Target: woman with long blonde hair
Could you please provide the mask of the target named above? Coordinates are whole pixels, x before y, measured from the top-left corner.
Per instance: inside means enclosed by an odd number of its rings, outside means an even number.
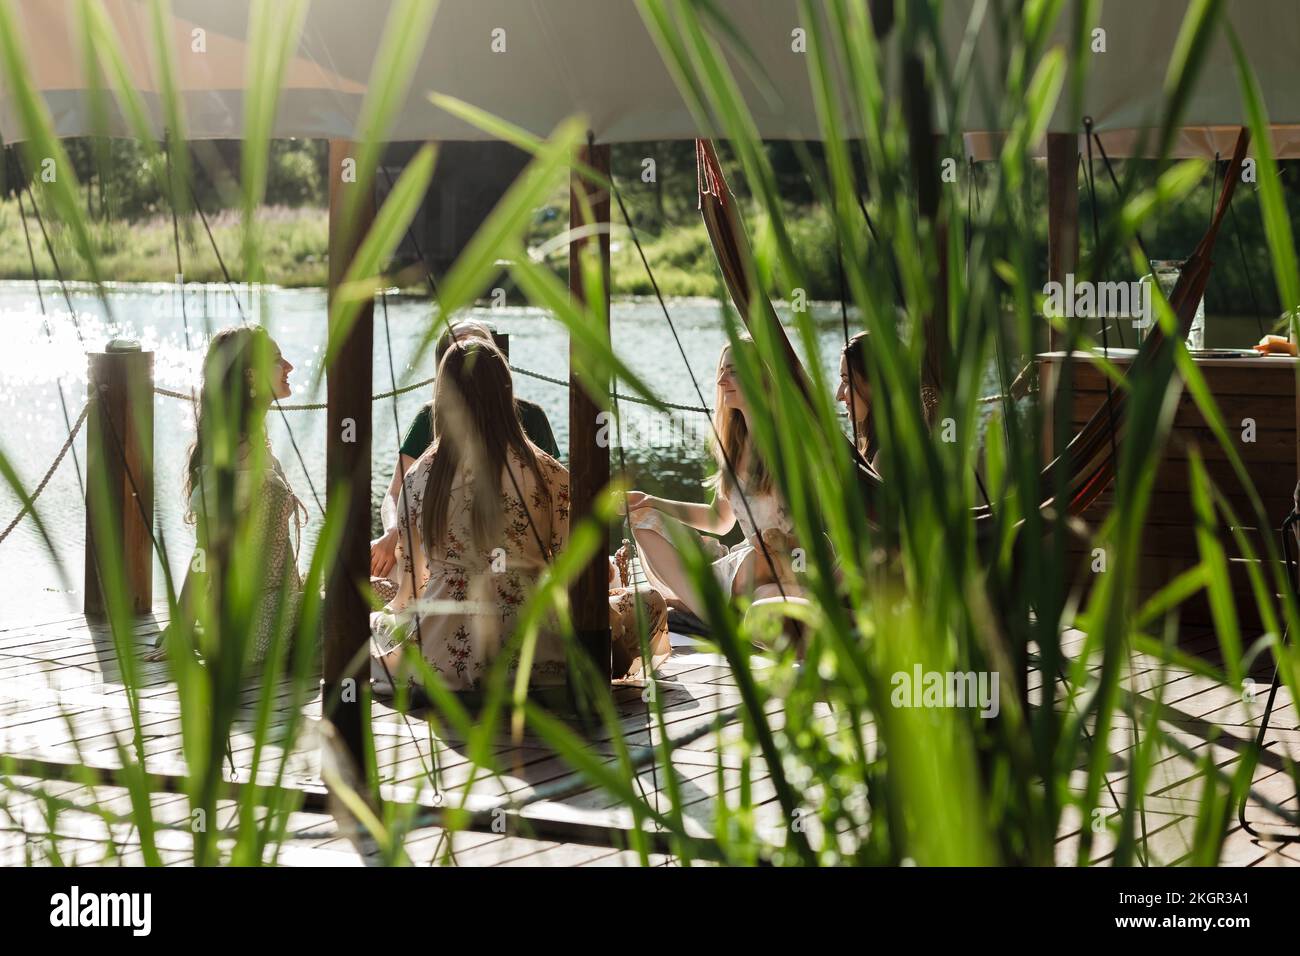
[[[790,594],[798,588],[790,564],[793,525],[768,468],[758,452],[751,435],[750,405],[737,377],[732,347],[728,344],[720,353],[717,368],[712,450],[717,470],[704,484],[714,492],[709,504],[667,500],[633,490],[626,495],[630,521],[647,578],[669,601],[703,618],[704,603],[687,573],[676,543],[695,532],[716,536],[726,535],[739,522],[745,539],[728,549],[715,537],[694,536],[714,558],[711,568],[725,595],[759,598]],[[742,338],[737,347],[753,350],[753,343]]]

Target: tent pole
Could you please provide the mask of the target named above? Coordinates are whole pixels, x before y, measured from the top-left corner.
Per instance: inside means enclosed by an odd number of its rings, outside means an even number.
[[[368,653],[369,605],[360,588],[369,582],[373,301],[364,302],[350,331],[338,346],[333,362],[327,368],[327,426],[326,439],[327,511],[345,509],[340,547],[327,580],[323,612],[322,715],[330,719],[359,771],[363,768],[363,708],[369,705]],[[343,179],[344,162],[357,155],[350,140],[329,140],[329,251],[328,294],[331,307],[348,267],[375,217],[373,182],[360,183]],[[343,222],[343,211],[348,189],[367,190],[352,221]],[[336,335],[332,327],[328,333],[332,349]]]
[[[574,371],[577,363],[571,338],[569,400],[569,461],[571,492],[570,527],[574,527],[592,513],[597,496],[610,481],[610,452],[607,440],[600,436],[610,434],[601,409],[580,385]],[[603,303],[589,303],[594,307],[603,306],[604,335],[609,336],[610,272],[610,195],[606,187],[587,181],[575,167],[570,174],[570,229],[596,226],[599,236],[578,238],[569,245],[569,288],[573,301],[586,304],[586,292],[583,287],[581,264],[589,243],[596,240],[603,273]],[[570,602],[575,631],[579,642],[594,663],[597,675],[607,682],[612,668],[608,602],[608,540],[570,587]],[[579,147],[577,160],[607,177],[610,171],[610,145],[591,145]],[[594,219],[588,224],[583,208],[584,196]]]
[[[1072,133],[1047,133],[1048,244],[1048,280],[1064,283],[1066,274],[1076,272],[1079,254],[1078,137]],[[1047,351],[1055,351],[1055,332],[1049,324],[1047,336]]]

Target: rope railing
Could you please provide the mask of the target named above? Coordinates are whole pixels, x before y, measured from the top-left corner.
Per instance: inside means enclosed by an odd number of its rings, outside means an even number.
[[[395,397],[433,384],[435,378],[429,378],[418,382],[392,390],[378,393],[370,397],[373,402]],[[512,372],[520,375],[566,388],[570,385],[568,381],[512,365]],[[663,407],[679,411],[712,415],[712,410],[702,406],[664,402],[659,402]],[[301,403],[295,404],[277,403],[279,409],[285,411],[325,410],[328,403]],[[153,391],[161,396],[193,402],[193,395],[186,393],[154,385]],[[611,393],[619,400],[647,406],[655,406],[656,403],[644,398],[618,393]]]
[[[0,544],[4,541],[23,519],[34,510],[35,502],[48,484],[71,448],[78,433],[88,415],[91,403],[87,401],[69,432],[68,436],[41,480],[27,499],[27,502],[0,534]]]
[[[711,416],[712,410],[701,406],[675,403],[663,401],[656,403],[646,399],[617,392],[610,392],[616,399],[646,406],[653,406],[657,404],[673,410],[705,414]],[[548,376],[516,366],[511,366],[512,372],[538,380],[565,387],[569,387],[569,382],[565,380]]]
[[[429,378],[397,389],[377,393],[371,397],[371,401],[380,401],[432,385],[436,379]],[[512,373],[567,388],[569,381],[512,365]],[[659,401],[659,405],[677,411],[697,413],[713,416],[712,410],[702,406]],[[327,403],[277,403],[279,409],[285,411],[306,411],[327,409]],[[195,396],[191,394],[154,385],[153,392],[165,397],[193,402]],[[1017,378],[1010,390],[1011,397],[1017,400],[1035,389],[1028,386],[1022,388],[1018,387],[1022,379],[1026,378],[1027,367]],[[619,400],[646,406],[653,406],[657,404],[647,399],[618,392],[610,393]],[[981,397],[976,401],[980,404],[988,404],[1002,401],[1004,397],[1001,393]]]
[[[371,397],[372,402],[389,398],[425,387],[433,383],[434,379],[430,378],[419,382],[390,391],[378,393]],[[278,409],[285,411],[296,411],[323,410],[327,408],[327,403],[305,403],[291,404],[276,402]],[[166,397],[194,402],[194,395],[158,386],[153,386],[154,393]]]

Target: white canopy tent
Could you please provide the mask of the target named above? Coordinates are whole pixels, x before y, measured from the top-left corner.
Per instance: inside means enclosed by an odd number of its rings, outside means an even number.
[[[407,99],[388,137],[394,140],[476,140],[487,135],[428,102],[428,92],[448,93],[540,136],[574,113],[586,116],[597,143],[693,138],[700,134],[633,0],[441,0]],[[299,45],[287,71],[273,132],[276,137],[348,138],[353,135],[392,0],[311,0]],[[1112,155],[1127,155],[1159,119],[1165,75],[1189,0],[1112,1],[1102,6],[1105,52],[1095,53],[1083,97],[1083,114],[1090,116]],[[183,94],[188,137],[238,139],[242,132],[250,3],[172,0],[174,55]],[[819,135],[805,55],[795,51],[794,32],[802,26],[798,0],[716,0],[769,74],[777,99],[768,100],[740,69],[736,71],[761,135],[775,139],[816,139]],[[15,0],[23,49],[60,136],[95,133],[76,24],[78,0]],[[1292,0],[1228,0],[1226,11],[1257,75],[1282,157],[1300,157],[1300,96],[1296,96],[1296,51],[1300,49],[1300,4]],[[1227,154],[1242,117],[1235,65],[1225,30],[1209,49],[1207,67],[1187,107],[1184,133],[1176,141],[1179,155]],[[161,136],[163,121],[151,46],[148,0],[102,0],[123,44],[128,66]],[[998,120],[986,114],[985,100],[996,104],[1006,70],[990,8],[980,33],[974,63],[990,96],[972,95],[960,123],[976,157],[986,155]],[[975,0],[948,0],[943,7],[942,31],[946,51],[956,58]],[[11,96],[0,78],[0,135],[10,142],[25,138]],[[1051,132],[1075,132],[1064,95],[1050,126]],[[128,124],[110,108],[106,131],[129,136]],[[1054,40],[1069,42],[1071,5],[1067,4]]]

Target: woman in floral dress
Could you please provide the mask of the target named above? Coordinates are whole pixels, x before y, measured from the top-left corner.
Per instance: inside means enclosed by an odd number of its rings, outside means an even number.
[[[423,657],[451,690],[476,690],[514,631],[519,611],[547,564],[567,542],[569,527],[569,478],[567,470],[528,439],[517,414],[509,368],[504,356],[489,342],[468,339],[450,348],[439,366],[434,406],[437,440],[405,474],[396,504],[399,523],[395,566],[388,579],[371,579],[388,590],[386,607],[372,616],[372,677],[378,692],[386,692],[400,671],[405,642],[417,640]],[[609,602],[614,678],[644,679],[669,653],[666,601],[653,587],[632,581],[625,547],[610,565]],[[564,640],[552,620],[540,629],[529,680],[537,687],[562,684],[566,676]],[[514,651],[507,667],[512,675],[520,664]]]
[[[398,674],[406,642],[417,642],[425,661],[452,690],[476,690],[513,636],[517,615],[548,563],[568,540],[569,482],[567,470],[527,440],[516,411],[509,368],[504,356],[489,342],[468,340],[449,348],[438,369],[434,408],[436,440],[404,477],[397,503],[399,531],[396,566],[391,574],[397,591],[382,611],[372,615],[372,676],[381,693]],[[563,685],[566,675],[564,642],[553,621],[542,625],[532,659],[530,682],[535,686]],[[518,651],[511,651],[510,672],[519,667]]]

